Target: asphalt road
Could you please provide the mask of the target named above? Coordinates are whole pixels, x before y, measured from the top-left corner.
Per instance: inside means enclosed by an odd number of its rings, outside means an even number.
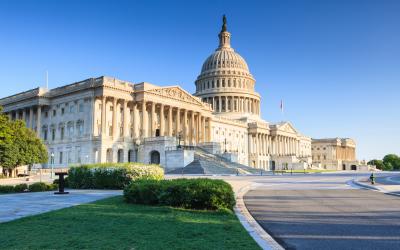
[[[244,197],[247,208],[260,225],[284,247],[288,249],[400,249],[400,197],[367,190],[357,189],[345,184],[348,180],[352,179],[352,175],[324,175],[322,176],[312,176],[288,178],[289,177],[276,178],[260,182],[257,188],[248,192]]]

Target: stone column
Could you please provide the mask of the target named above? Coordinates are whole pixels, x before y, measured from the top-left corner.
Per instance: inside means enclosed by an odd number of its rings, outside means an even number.
[[[211,122],[211,118],[209,118],[207,119],[208,123],[208,132],[207,130],[208,135],[206,139],[208,142],[211,142],[212,132]]]
[[[168,136],[172,137],[170,136],[172,136],[172,130],[173,132],[172,126],[173,122],[171,121],[173,120],[172,117],[172,106],[169,106],[168,113]]]
[[[26,124],[26,112],[25,107],[22,112],[22,119]]]
[[[117,119],[116,121],[117,115],[117,98],[114,97],[113,102],[113,108],[112,125],[112,133],[113,139],[115,139],[119,137],[117,131],[118,133],[117,126]]]
[[[29,112],[29,126],[32,130],[33,128],[33,107],[30,107]],[[10,119],[11,121],[11,118]]]
[[[194,145],[194,131],[195,127],[194,118],[194,113],[192,110],[191,114],[190,129],[190,144],[193,145]]]
[[[128,137],[129,133],[128,126],[128,107],[127,109],[128,100],[123,100],[123,137]]]
[[[165,121],[164,117],[165,119],[164,112],[164,104],[161,104],[160,109],[160,136],[164,136],[165,135],[164,131],[165,133]]]
[[[215,112],[216,110],[215,101],[215,97],[212,97],[212,107]]]
[[[101,125],[102,127],[101,132],[103,136],[106,136],[106,96],[102,96],[102,103],[101,120]]]
[[[188,139],[189,135],[188,137],[187,119],[187,117],[188,113],[186,108],[184,111],[183,127],[183,137],[185,144],[186,145],[187,145]]]
[[[151,128],[150,137],[155,137],[156,129],[156,112],[155,114],[156,103],[153,101],[151,104]]]
[[[41,106],[38,106],[37,109],[37,124],[36,122],[37,128],[37,135],[40,139],[41,127],[40,129],[41,125]]]
[[[197,127],[196,132],[196,144],[198,144],[200,142],[201,138],[201,115],[199,112],[197,115],[197,122],[196,122],[197,124],[196,129]]]
[[[139,129],[139,118],[137,104],[135,103],[134,102],[132,107],[133,109],[133,136],[134,138],[138,138],[139,136],[138,127]]]
[[[206,140],[206,129],[205,118],[203,115],[201,118],[201,141],[203,144]]]
[[[178,136],[181,131],[180,118],[180,109],[178,106],[176,114],[176,136]],[[183,136],[182,134],[181,136]]]
[[[218,109],[219,107],[219,112],[222,112],[222,99],[220,95],[219,97],[219,105]]]
[[[148,117],[146,105],[146,101],[143,100],[142,105],[142,137],[144,138],[148,137],[148,132],[147,134],[148,126]]]

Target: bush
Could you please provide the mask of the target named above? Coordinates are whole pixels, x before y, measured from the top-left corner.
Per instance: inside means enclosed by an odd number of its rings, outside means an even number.
[[[28,185],[24,183],[23,184],[19,184],[14,187],[14,192],[23,192],[28,191]]]
[[[0,193],[13,193],[14,191],[14,186],[10,185],[3,185],[1,186],[0,187]]]
[[[69,177],[64,177],[64,187],[69,187],[68,178]],[[53,182],[54,185],[55,183],[58,187],[59,183],[59,179],[55,179]]]
[[[124,198],[129,203],[152,205],[164,205],[192,209],[221,210],[227,209],[232,210],[235,204],[235,197],[231,186],[225,182],[226,181],[206,179],[186,179],[164,180],[159,181],[151,180],[145,180],[135,181],[124,189]]]
[[[91,189],[89,188],[108,189],[122,189],[128,185],[134,180],[144,179],[155,180],[161,180],[164,176],[164,171],[159,165],[148,165],[137,163],[107,163],[105,164],[95,164],[83,165],[75,167],[71,167],[68,172],[68,181],[69,187],[74,188]]]
[[[48,184],[41,182],[37,182],[39,183],[34,183],[30,185],[29,186],[29,191],[32,192],[37,192],[48,191],[55,190],[59,187],[55,184]]]

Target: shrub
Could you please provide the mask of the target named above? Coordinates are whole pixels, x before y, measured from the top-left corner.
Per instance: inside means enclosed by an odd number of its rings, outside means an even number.
[[[14,192],[23,192],[28,191],[28,185],[24,183],[23,184],[19,184],[15,186],[14,187]]]
[[[108,189],[122,189],[132,182],[134,180],[144,179],[155,180],[161,180],[164,176],[164,171],[159,165],[148,165],[137,163],[106,163],[104,164],[95,164],[83,165],[75,167],[71,167],[68,172],[68,181],[69,187],[74,188],[91,189],[89,188]]]
[[[34,183],[30,185],[29,186],[29,191],[33,192],[37,192],[48,191],[55,190],[59,187],[55,184],[48,184],[41,182],[37,182],[39,183]]]
[[[142,180],[132,182],[129,186],[124,189],[124,194],[125,200],[129,203],[152,205],[164,205],[192,209],[222,210],[226,209],[233,210],[235,203],[235,197],[231,186],[224,181],[220,180],[204,179],[181,179],[156,181],[152,180]]]
[[[69,187],[68,178],[69,177],[64,177],[64,187]],[[59,179],[55,179],[53,182],[54,185],[55,183],[58,187],[59,183]]]
[[[10,185],[1,185],[0,188],[0,193],[13,193],[14,191],[14,186]]]

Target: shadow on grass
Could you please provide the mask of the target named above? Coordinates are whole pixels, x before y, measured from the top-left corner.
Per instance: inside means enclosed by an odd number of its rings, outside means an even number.
[[[155,207],[127,204],[123,202],[122,195],[95,202],[64,209],[0,224],[0,235],[1,249],[80,249],[84,248],[91,249],[260,249],[243,228],[234,214],[208,211],[200,211],[188,210],[165,207]]]

